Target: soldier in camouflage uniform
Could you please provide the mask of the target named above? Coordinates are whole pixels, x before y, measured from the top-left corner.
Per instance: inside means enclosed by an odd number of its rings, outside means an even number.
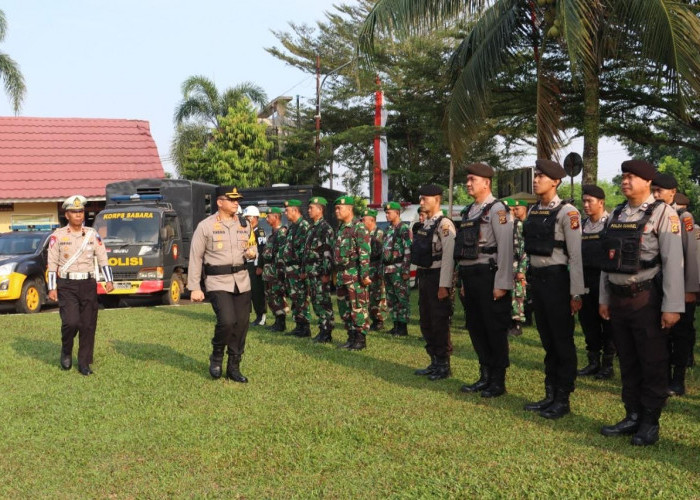
[[[527,201],[511,198],[506,198],[502,201],[510,208],[514,223],[513,229],[514,233],[513,269],[514,281],[514,285],[512,299],[512,324],[508,331],[508,336],[518,336],[522,334],[522,324],[525,323],[525,304],[527,284],[526,279],[526,275],[528,264],[528,256],[524,249],[523,226],[523,221],[527,214]]]
[[[375,331],[381,331],[383,328],[383,314],[386,308],[385,289],[382,272],[382,257],[384,233],[381,229],[377,227],[376,221],[377,211],[373,209],[364,209],[363,216],[363,222],[370,235],[370,278],[372,282],[369,287],[369,314],[371,322],[370,330]]]
[[[355,199],[351,196],[342,196],[335,201],[335,212],[340,224],[334,248],[334,259],[337,282],[338,309],[348,332],[348,341],[339,347],[352,350],[363,350],[366,346],[366,337],[369,328],[368,315],[368,286],[372,283],[369,274],[370,242],[369,234],[363,224],[354,218],[353,208]]]
[[[333,229],[323,216],[327,201],[324,197],[317,196],[310,198],[308,212],[312,224],[307,236],[302,257],[302,264],[312,307],[318,319],[319,333],[313,340],[320,343],[331,342],[334,325],[334,314],[331,299],[331,275],[333,264],[332,246],[335,241],[335,235]]]
[[[397,202],[389,202],[384,205],[387,221],[390,223],[385,233],[382,258],[383,266],[383,274],[389,311],[394,325],[390,333],[397,336],[407,336],[407,325],[410,312],[410,294],[409,287],[410,283],[411,235],[407,224],[402,222],[400,218],[401,205]]]
[[[281,218],[282,210],[278,207],[272,207],[267,215],[267,220],[272,229],[272,233],[268,239],[262,253],[263,267],[263,279],[265,286],[266,301],[275,318],[275,323],[267,329],[274,331],[284,332],[286,328],[286,321],[285,311],[286,305],[285,268],[282,258],[282,254],[287,234],[287,227],[281,225]]]
[[[303,277],[303,271],[301,264],[307,234],[309,230],[309,223],[301,215],[301,200],[292,199],[285,202],[285,212],[290,223],[283,252],[283,257],[288,294],[291,303],[292,311],[296,325],[295,329],[286,334],[301,337],[310,337],[310,316],[307,283]]]

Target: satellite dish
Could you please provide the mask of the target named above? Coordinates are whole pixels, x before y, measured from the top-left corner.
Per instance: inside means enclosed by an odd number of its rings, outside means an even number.
[[[580,174],[583,168],[583,162],[582,158],[578,153],[572,152],[565,157],[563,167],[567,174],[573,178]]]

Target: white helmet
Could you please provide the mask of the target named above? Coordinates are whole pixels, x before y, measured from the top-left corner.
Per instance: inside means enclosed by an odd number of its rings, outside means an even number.
[[[247,206],[242,215],[246,217],[251,216],[260,217],[260,213],[259,209],[255,206]]]
[[[66,199],[62,205],[63,210],[73,210],[77,211],[84,210],[87,202],[86,198],[80,195],[73,195]]]

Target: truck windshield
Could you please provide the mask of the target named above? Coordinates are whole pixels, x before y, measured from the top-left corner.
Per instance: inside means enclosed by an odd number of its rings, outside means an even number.
[[[14,233],[10,234],[7,234],[0,238],[0,255],[26,255],[35,253],[41,245],[43,235],[35,235],[19,233]]]
[[[100,213],[95,219],[93,226],[106,244],[129,245],[154,245],[158,244],[159,238],[160,214],[156,212],[134,212],[124,211],[122,212],[110,212]]]

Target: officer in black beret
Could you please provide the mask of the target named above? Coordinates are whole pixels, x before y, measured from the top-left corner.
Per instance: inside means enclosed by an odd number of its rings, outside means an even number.
[[[632,160],[622,163],[621,191],[628,200],[614,209],[609,219],[602,244],[604,257],[601,264],[599,311],[603,318],[610,319],[615,344],[619,356],[622,386],[622,398],[626,411],[626,417],[616,424],[602,427],[601,432],[604,436],[633,435],[632,444],[642,446],[650,445],[658,441],[660,414],[668,396],[668,332],[678,321],[685,310],[682,260],[683,256],[680,221],[677,213],[663,201],[655,200],[651,193],[651,183],[656,174],[654,167],[646,161]]]
[[[452,221],[443,215],[440,204],[442,200],[442,188],[435,185],[427,185],[420,188],[420,205],[426,212],[426,221],[415,233],[411,249],[411,263],[416,265],[419,282],[419,311],[421,332],[426,343],[426,350],[431,359],[429,366],[424,369],[416,370],[416,375],[427,375],[430,380],[438,380],[451,376],[450,361],[452,346],[450,332],[450,324],[453,307],[451,290],[453,285],[454,262],[453,257],[456,230]]]
[[[684,260],[685,312],[681,314],[680,321],[669,331],[670,381],[668,392],[670,396],[680,396],[685,394],[685,378],[688,362],[693,345],[694,331],[694,321],[696,302],[696,295],[700,290],[700,276],[697,259],[698,246],[695,236],[695,223],[692,213],[684,209],[680,209],[675,202],[675,197],[677,193],[677,181],[672,175],[664,173],[658,173],[652,182],[652,192],[655,199],[663,201],[675,209],[679,216]]]
[[[537,327],[545,353],[545,399],[525,405],[526,410],[539,412],[540,416],[550,419],[560,418],[570,412],[569,395],[573,392],[576,375],[576,350],[574,342],[574,316],[582,307],[582,296],[585,292],[581,253],[580,213],[572,204],[564,202],[557,196],[557,189],[566,173],[557,162],[542,159],[536,161],[533,185],[534,191],[539,200],[531,209],[524,224],[525,250],[530,257],[529,278]]]
[[[582,258],[584,274],[584,284],[588,291],[583,297],[582,307],[579,313],[579,321],[584,334],[588,359],[588,365],[578,371],[578,376],[594,376],[598,379],[607,379],[612,377],[615,352],[609,321],[602,319],[598,312],[599,296],[600,264],[602,257],[601,237],[609,215],[605,208],[605,192],[599,186],[588,184],[582,186],[582,200],[585,217],[582,223]]]
[[[690,203],[689,197],[678,191],[674,197],[674,203],[680,213],[688,210]],[[693,327],[692,334],[691,345],[687,363],[686,366],[693,367],[695,363],[694,360],[694,350],[696,342],[696,331]],[[700,226],[695,222],[695,239],[700,241]],[[697,244],[698,252],[696,255],[696,265],[700,270],[700,244]]]

